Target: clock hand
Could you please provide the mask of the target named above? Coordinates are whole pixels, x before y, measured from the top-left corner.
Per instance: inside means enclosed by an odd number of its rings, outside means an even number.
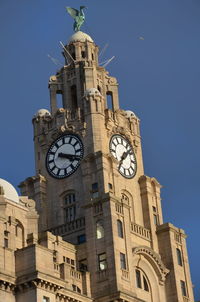
[[[69,159],[69,160],[80,159],[80,156],[75,155],[71,154],[68,154],[60,152],[59,154],[58,152],[58,157]]]
[[[133,151],[130,149],[125,152],[123,152],[123,153],[120,160],[119,165],[119,170],[124,160],[127,158],[128,154],[129,154]]]

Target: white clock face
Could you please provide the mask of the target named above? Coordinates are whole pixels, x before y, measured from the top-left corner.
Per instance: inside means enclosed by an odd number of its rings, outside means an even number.
[[[82,141],[76,136],[72,134],[67,134],[57,139],[50,147],[47,154],[46,159],[46,164],[47,170],[51,176],[60,179],[70,176],[71,174],[75,172],[79,165],[81,160],[83,157],[83,151],[84,153]]]
[[[136,158],[133,149],[131,145],[128,141],[127,139],[120,135],[115,135],[111,137],[110,146],[110,151],[113,156],[118,160],[118,170],[120,174],[127,178],[132,178],[135,176],[137,168]]]

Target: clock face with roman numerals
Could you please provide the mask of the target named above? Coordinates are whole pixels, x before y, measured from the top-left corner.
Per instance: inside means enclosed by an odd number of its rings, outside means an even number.
[[[136,175],[137,167],[136,158],[132,147],[128,140],[122,136],[117,134],[118,135],[113,135],[110,141],[110,151],[111,153],[118,162],[118,170],[120,174],[127,178],[132,178]]]
[[[46,165],[48,173],[52,176],[59,179],[62,179],[67,177],[74,173],[80,164],[80,162],[83,157],[84,150],[82,141],[75,135],[71,134],[67,134],[63,136],[58,138],[55,142],[53,142],[48,151],[46,158]]]

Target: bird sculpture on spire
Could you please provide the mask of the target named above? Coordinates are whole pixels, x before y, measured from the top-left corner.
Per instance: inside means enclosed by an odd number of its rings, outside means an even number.
[[[76,8],[66,7],[67,12],[72,16],[73,19],[74,17],[74,25],[73,27],[75,32],[79,31],[85,20],[85,15],[83,9],[87,7],[84,6],[80,6],[80,10],[74,9]]]

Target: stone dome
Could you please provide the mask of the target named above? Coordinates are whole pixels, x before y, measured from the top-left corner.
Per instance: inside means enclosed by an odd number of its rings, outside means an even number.
[[[133,111],[127,110],[125,112],[126,117],[128,118],[132,117],[136,117],[135,113]]]
[[[83,42],[87,41],[92,42],[94,42],[92,38],[87,34],[81,31],[77,31],[79,32],[74,33],[71,37],[69,41],[69,43],[78,41]]]
[[[19,198],[18,194],[16,190],[10,183],[5,180],[0,178],[0,187],[1,187],[3,192],[2,192],[5,198],[17,203],[19,202]]]
[[[51,113],[46,109],[40,109],[40,111],[39,109],[35,115],[35,117],[52,116],[51,115]]]
[[[89,88],[91,89],[87,89],[84,94],[84,96],[95,95],[101,96],[101,94],[99,90],[95,88]]]

